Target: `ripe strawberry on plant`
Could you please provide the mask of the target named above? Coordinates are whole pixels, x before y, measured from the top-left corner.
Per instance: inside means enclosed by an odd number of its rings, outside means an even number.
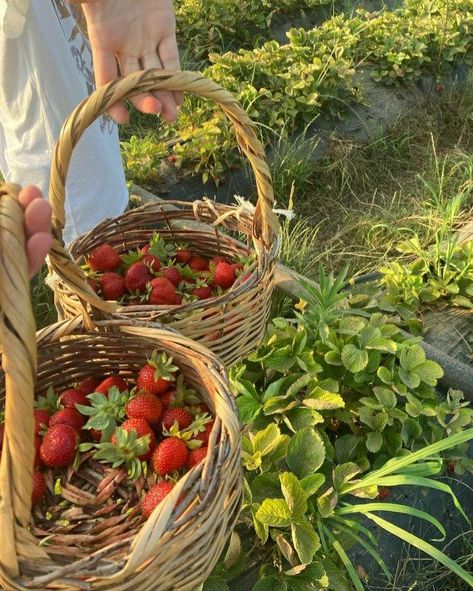
[[[95,391],[97,386],[101,383],[102,380],[91,376],[89,376],[80,381],[76,386],[75,389],[80,391],[86,394],[89,394]]]
[[[88,265],[95,271],[102,272],[113,271],[119,267],[121,262],[119,254],[114,249],[111,245],[105,243],[95,248],[90,254],[88,258]]]
[[[378,500],[382,501],[389,497],[390,493],[390,491],[388,487],[379,487],[378,490]]]
[[[127,270],[124,278],[125,282],[126,289],[131,292],[145,292],[148,282],[152,280],[153,276],[150,271],[148,267],[142,262],[135,263]]]
[[[101,276],[100,280],[100,284],[102,293],[105,300],[120,300],[123,296],[126,290],[125,284],[125,280],[118,274],[113,272],[106,272]]]
[[[77,404],[88,405],[89,401],[85,392],[75,388],[71,388],[64,391],[59,397],[59,401],[61,405],[65,408],[75,408]]]
[[[43,439],[40,451],[42,461],[46,466],[60,468],[64,468],[73,464],[75,458],[79,437],[74,428],[69,425],[59,424],[48,429]]]
[[[149,433],[140,437],[136,429],[127,430],[123,428],[118,428],[115,433],[111,442],[100,443],[96,446],[98,450],[94,455],[94,459],[98,460],[104,463],[109,463],[115,468],[124,465],[127,470],[129,477],[134,481],[141,477],[142,473],[142,466],[141,462],[146,460],[150,457],[154,444]]]
[[[231,264],[224,262],[219,262],[215,267],[213,276],[213,280],[215,284],[223,289],[227,289],[231,287],[235,280],[235,273],[233,268]]]
[[[112,387],[108,392],[108,396],[102,393],[96,392],[88,395],[90,406],[77,405],[77,410],[84,415],[90,417],[83,428],[92,431],[94,430],[102,433],[101,441],[106,441],[110,440],[118,425],[125,418],[125,406],[128,400],[128,392],[122,392],[116,387]],[[96,436],[92,435],[95,441]]]
[[[51,416],[51,415],[48,411],[41,409],[34,409],[35,431],[35,435],[39,435],[43,430],[47,429]]]
[[[123,393],[128,391],[128,385],[125,379],[119,376],[109,376],[100,382],[100,384],[96,387],[95,392],[98,392],[107,395],[111,388],[116,388]]]
[[[156,437],[152,428],[148,422],[141,418],[129,418],[116,430],[111,439],[111,444],[117,445],[118,439],[119,431],[131,432],[135,431],[139,439],[147,437],[148,447],[139,458],[141,460],[148,460],[155,447],[156,441]]]
[[[193,418],[189,411],[184,408],[180,407],[166,409],[162,414],[161,421],[161,427],[163,431],[169,431],[176,423],[178,429],[181,430],[187,429],[191,424],[193,422]]]
[[[154,510],[164,499],[172,490],[175,486],[173,482],[167,481],[161,481],[151,487],[147,493],[143,498],[141,502],[141,508],[143,516],[147,518],[151,515]]]
[[[79,435],[84,425],[84,420],[80,412],[74,408],[65,408],[56,412],[51,418],[49,424],[50,428],[56,425],[60,424],[64,424],[69,425],[75,429]]]
[[[153,469],[158,475],[165,476],[183,468],[186,464],[188,455],[188,449],[185,442],[181,439],[177,437],[170,437],[165,439],[157,446],[152,455],[151,460],[151,464]]]
[[[190,258],[188,262],[188,266],[193,270],[198,271],[208,271],[209,269],[209,262],[201,256],[197,255],[195,255]]]
[[[178,370],[177,366],[173,365],[172,357],[168,357],[165,352],[159,353],[156,348],[149,359],[147,364],[141,368],[136,382],[137,388],[156,395],[160,395],[167,391],[171,385],[175,380],[175,375]]]
[[[208,446],[203,446],[192,450],[189,452],[187,461],[186,466],[189,470],[198,464],[206,458],[208,451]]]
[[[45,478],[43,473],[35,470],[33,473],[32,503],[33,505],[37,504],[41,501],[47,490]]]
[[[163,405],[161,400],[153,394],[143,392],[145,393],[138,393],[129,400],[125,408],[127,416],[130,418],[137,418],[146,420],[150,425],[158,423],[163,411]]]

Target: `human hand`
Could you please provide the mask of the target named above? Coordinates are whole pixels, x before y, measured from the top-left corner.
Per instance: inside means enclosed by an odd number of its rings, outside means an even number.
[[[175,16],[171,0],[93,0],[84,2],[83,9],[87,24],[93,57],[95,77],[97,86],[103,85],[117,77],[117,60],[119,65],[121,75],[126,75],[139,70],[153,68],[180,70],[180,65],[176,37]],[[160,92],[155,95],[151,93],[142,93],[132,98],[131,101],[141,112],[153,114],[160,113],[166,121],[174,121],[177,116],[177,108],[182,102],[182,93]],[[126,123],[130,117],[124,103],[118,103],[109,108],[109,115],[118,123]]]
[[[51,225],[51,208],[48,202],[44,199],[40,190],[34,186],[27,186],[19,192],[18,199],[24,210],[25,227],[26,237],[26,247],[30,277],[34,275],[39,269],[43,263],[47,254],[52,246]]]

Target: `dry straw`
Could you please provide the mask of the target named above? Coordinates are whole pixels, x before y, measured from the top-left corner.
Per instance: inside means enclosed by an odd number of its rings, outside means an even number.
[[[217,358],[201,345],[173,332],[139,323],[104,320],[93,330],[87,329],[81,317],[47,327],[35,336],[24,243],[22,210],[16,198],[18,187],[9,185],[0,188],[0,334],[3,353],[0,398],[0,409],[5,410],[5,433],[0,465],[0,588],[12,591],[31,589],[167,591],[195,589],[210,574],[236,520],[241,502],[241,478],[239,424],[225,369]],[[125,483],[125,474],[86,457],[77,471],[70,470],[57,492],[63,498],[61,503],[52,493],[56,483],[52,471],[46,473],[49,492],[45,500],[31,512],[32,474],[35,452],[33,410],[35,394],[44,394],[50,384],[59,391],[90,375],[98,376],[118,372],[127,379],[134,375],[155,347],[171,355],[189,383],[209,406],[216,417],[210,440],[207,458],[185,475],[146,522],[137,509],[138,499],[154,480],[151,474],[131,486]]]
[[[72,317],[90,310],[95,318],[107,316],[160,321],[173,327],[183,334],[208,346],[227,364],[234,363],[256,348],[263,337],[267,322],[273,288],[273,272],[277,243],[278,223],[273,210],[274,202],[271,177],[263,149],[251,120],[233,96],[213,82],[194,72],[171,73],[160,70],[149,70],[136,73],[102,87],[81,103],[65,122],[56,149],[51,171],[50,198],[54,214],[55,244],[49,258],[54,277],[53,285],[59,310],[66,317]],[[164,204],[150,204],[128,212],[113,220],[107,220],[70,245],[74,262],[63,248],[62,233],[65,221],[64,201],[66,176],[73,149],[86,129],[114,103],[142,92],[162,90],[190,92],[215,101],[233,124],[240,148],[247,157],[255,175],[258,199],[255,209],[219,204],[206,199],[192,203],[169,201]],[[88,285],[79,264],[85,262],[85,256],[97,245],[107,242],[122,250],[134,249],[149,240],[154,231],[158,231],[167,240],[188,242],[194,252],[212,257],[218,254],[236,257],[256,253],[256,260],[249,278],[241,279],[223,296],[178,306],[123,306],[101,300]],[[246,245],[235,239],[244,238]]]

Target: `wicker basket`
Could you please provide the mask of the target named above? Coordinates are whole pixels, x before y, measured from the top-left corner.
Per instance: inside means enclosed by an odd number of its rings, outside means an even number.
[[[220,361],[205,348],[172,331],[114,320],[106,320],[94,331],[86,330],[82,318],[64,321],[42,330],[35,338],[24,244],[22,211],[10,187],[0,189],[0,301],[1,305],[0,334],[3,349],[0,404],[5,410],[5,432],[0,467],[0,588],[8,590],[45,589],[176,590],[190,590],[201,584],[210,573],[237,518],[241,500],[241,483],[239,426],[225,371]],[[119,372],[126,378],[139,367],[155,346],[171,355],[190,383],[214,412],[216,419],[210,438],[207,458],[185,475],[145,522],[134,507],[139,494],[151,484],[149,476],[138,481],[136,490],[121,486],[124,475],[117,470],[103,470],[86,461],[75,473],[71,468],[60,494],[73,504],[60,514],[68,522],[51,519],[58,514],[58,505],[38,506],[31,511],[34,427],[33,412],[34,395],[44,393],[49,384],[62,389],[85,376]],[[51,472],[47,478],[49,490],[55,489]]]
[[[53,207],[56,242],[51,252],[50,261],[54,276],[53,284],[59,309],[65,317],[73,317],[90,309],[95,319],[109,313],[118,318],[157,320],[171,326],[190,338],[206,344],[227,364],[232,364],[257,347],[265,332],[273,286],[273,272],[277,243],[278,224],[273,209],[273,194],[270,174],[262,147],[250,118],[230,94],[211,81],[191,72],[167,73],[160,70],[150,70],[134,74],[99,89],[80,105],[65,122],[56,149],[51,171],[50,200]],[[64,254],[62,235],[65,219],[64,206],[65,180],[73,149],[87,127],[115,102],[142,92],[159,90],[188,91],[217,102],[234,125],[240,148],[248,158],[255,174],[259,200],[253,213],[249,208],[224,205],[205,200],[188,203],[169,201],[164,205],[149,204],[102,223],[70,246],[73,258],[79,263],[84,262],[84,256],[96,246],[106,241],[119,249],[131,249],[140,246],[157,230],[166,239],[188,242],[195,253],[213,256],[219,254],[235,256],[256,252],[256,262],[248,279],[239,281],[222,296],[178,306],[122,306],[101,300],[89,287],[80,268]],[[247,237],[247,245],[243,245],[229,234]]]

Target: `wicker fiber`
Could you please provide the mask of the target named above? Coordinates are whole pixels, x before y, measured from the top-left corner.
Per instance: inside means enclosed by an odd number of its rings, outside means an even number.
[[[257,346],[264,334],[273,286],[273,270],[277,244],[278,225],[273,209],[273,194],[270,174],[262,147],[250,118],[230,94],[211,81],[193,72],[166,73],[159,69],[136,73],[99,89],[80,105],[65,122],[56,149],[51,171],[50,200],[53,207],[56,240],[50,256],[51,269],[57,274],[54,286],[59,306],[66,317],[73,317],[91,308],[95,318],[111,315],[120,318],[158,319],[193,339],[204,343],[229,364],[236,362]],[[81,270],[64,251],[62,237],[65,218],[64,209],[64,191],[66,174],[73,149],[86,128],[112,104],[118,100],[146,91],[164,90],[189,91],[217,102],[233,124],[240,147],[249,160],[255,174],[258,200],[254,213],[244,208],[217,204],[207,200],[197,201],[191,204],[172,201],[166,202],[181,209],[175,211],[160,204],[149,204],[103,223],[71,245],[71,252],[77,262],[84,263],[84,256],[94,247],[106,241],[125,250],[140,246],[157,230],[166,238],[188,242],[195,253],[213,256],[219,254],[246,255],[255,250],[257,258],[249,280],[238,282],[223,296],[180,306],[117,307],[116,303],[105,302],[88,287]],[[248,248],[242,247],[227,232],[248,238]],[[212,224],[204,230],[196,221]]]
[[[15,198],[2,190],[0,194],[0,298],[2,313],[0,325],[4,375],[1,382],[0,403],[5,409],[6,426],[0,466],[0,587],[7,590],[37,589],[172,590],[191,590],[200,584],[210,573],[237,518],[241,500],[241,483],[239,426],[225,371],[220,361],[204,347],[174,332],[138,323],[125,324],[116,320],[102,321],[94,331],[86,329],[80,317],[43,329],[35,338],[24,245],[22,212]],[[143,522],[135,507],[141,495],[154,481],[152,476],[138,480],[134,488],[124,485],[124,473],[85,458],[77,472],[70,471],[60,490],[62,498],[74,504],[60,503],[51,495],[31,513],[31,484],[34,449],[33,403],[35,394],[44,395],[49,385],[60,390],[89,375],[99,376],[117,371],[128,380],[156,347],[171,355],[191,386],[195,388],[216,416],[206,459],[185,475],[147,521]],[[52,492],[55,483],[52,472],[47,472],[48,489]]]

